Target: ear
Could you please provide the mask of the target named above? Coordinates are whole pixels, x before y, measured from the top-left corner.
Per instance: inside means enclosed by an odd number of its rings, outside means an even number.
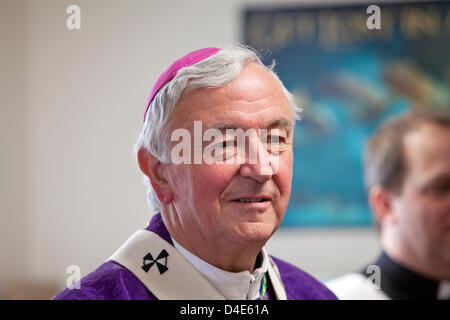
[[[167,181],[164,176],[163,164],[160,161],[144,148],[140,148],[137,155],[140,168],[143,173],[148,177],[154,191],[156,195],[161,203],[167,205],[171,203],[173,199],[173,194],[171,189]]]
[[[380,186],[375,186],[370,189],[369,196],[369,205],[373,214],[380,225],[382,227],[387,224],[394,224],[396,220],[393,205],[393,196],[391,192],[384,188]]]

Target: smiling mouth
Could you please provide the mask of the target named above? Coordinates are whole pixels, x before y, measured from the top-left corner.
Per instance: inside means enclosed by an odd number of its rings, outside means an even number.
[[[266,198],[243,198],[239,199],[235,199],[231,201],[236,202],[247,203],[256,202],[263,202],[270,201],[270,199]]]

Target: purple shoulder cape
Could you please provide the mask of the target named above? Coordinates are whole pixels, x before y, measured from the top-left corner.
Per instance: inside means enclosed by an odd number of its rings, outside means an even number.
[[[65,289],[52,298],[54,300],[158,300],[141,282],[136,276],[118,263],[111,261],[107,261],[101,265],[95,270],[81,279],[80,289]],[[337,299],[333,293],[321,283],[305,272],[294,266],[279,259],[272,257],[280,272],[281,278],[284,284],[288,300],[333,300]],[[171,238],[159,213],[153,216],[149,225],[146,229],[156,233],[166,241],[173,245]],[[269,292],[269,298],[273,298],[275,294]]]

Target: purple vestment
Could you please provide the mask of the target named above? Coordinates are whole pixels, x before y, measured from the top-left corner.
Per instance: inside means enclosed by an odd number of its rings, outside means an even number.
[[[115,262],[111,261],[107,261],[94,271],[82,278],[81,281],[80,289],[66,289],[56,295],[53,299],[56,300],[155,300],[157,299],[144,285],[136,276],[127,269]],[[281,260],[272,257],[279,270],[283,284],[284,284],[288,300],[335,300],[336,296],[321,283],[303,271],[296,267]],[[147,229],[157,234],[163,239],[173,245],[171,238],[164,224],[160,214],[156,214],[152,219]],[[270,285],[264,298],[275,299],[275,295]]]

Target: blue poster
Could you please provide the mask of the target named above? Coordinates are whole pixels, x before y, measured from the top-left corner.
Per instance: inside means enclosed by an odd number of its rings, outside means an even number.
[[[371,8],[367,5],[256,9],[246,9],[244,16],[244,42],[260,52],[266,65],[274,58],[277,64],[274,69],[289,90],[294,94],[304,108],[301,122],[296,124],[294,140],[294,172],[291,199],[282,226],[310,227],[317,226],[370,226],[372,220],[364,186],[362,159],[365,142],[382,121],[409,108],[449,108],[450,101],[450,4],[446,2],[423,2],[379,5]]]

